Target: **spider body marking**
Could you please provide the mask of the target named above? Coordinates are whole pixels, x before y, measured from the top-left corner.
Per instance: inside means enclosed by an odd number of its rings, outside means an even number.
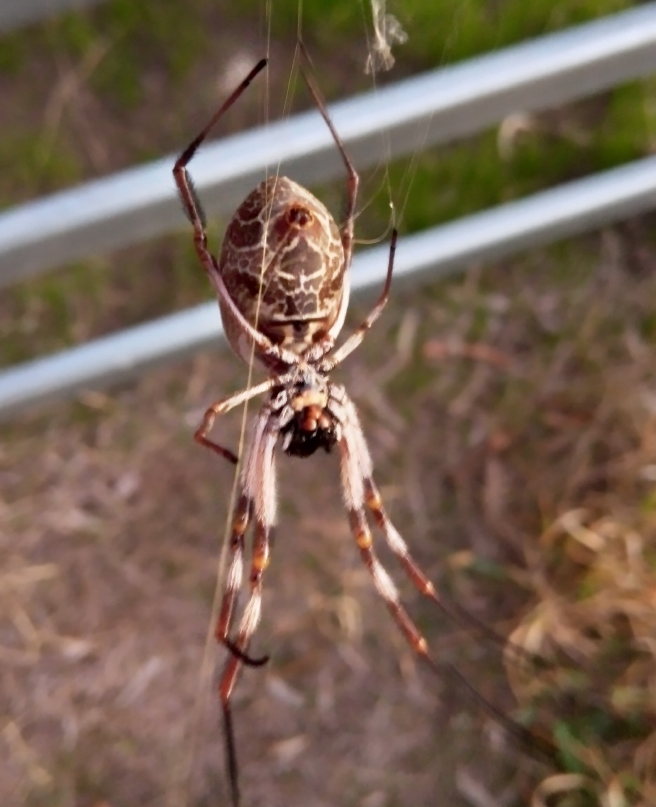
[[[315,346],[330,347],[343,325],[349,298],[349,286],[345,270],[344,249],[337,224],[325,206],[307,190],[287,177],[274,176],[263,182],[249,194],[234,214],[227,228],[218,264],[218,271],[231,298],[245,319],[272,343],[301,356]],[[250,362],[253,344],[244,334],[240,321],[219,296],[219,303],[227,338],[234,351],[245,361]],[[255,356],[267,369],[280,370],[279,363],[256,348]]]

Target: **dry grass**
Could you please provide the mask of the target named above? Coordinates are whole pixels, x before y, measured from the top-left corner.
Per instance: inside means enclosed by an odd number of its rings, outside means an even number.
[[[536,796],[563,789],[558,804],[648,804],[654,781],[653,520],[654,417],[650,302],[656,290],[650,259],[632,269],[633,242],[611,231],[595,242],[452,282],[415,298],[399,293],[378,331],[343,373],[362,409],[386,498],[394,518],[429,571],[461,603],[505,633],[515,624],[514,642],[567,662],[565,671],[549,669],[544,686],[511,674],[512,687],[534,729],[554,737],[567,753],[559,777],[508,747],[504,764],[464,699],[419,669],[376,598],[354,550],[340,506],[334,458],[282,459],[282,517],[266,589],[265,617],[259,640],[274,656],[269,669],[245,672],[236,695],[237,732],[248,804],[435,804],[439,792],[445,804],[525,804],[538,781],[547,776]],[[198,678],[232,471],[193,445],[190,432],[207,400],[240,383],[232,356],[206,355],[180,367],[153,374],[132,388],[51,411],[4,432],[1,474],[2,709],[5,750],[0,800],[6,804],[123,805],[216,803],[222,753],[211,683]],[[465,641],[404,587],[405,596],[440,657],[460,663],[486,695],[508,710],[513,703],[481,642]],[[572,668],[590,682],[572,693]],[[608,714],[610,728],[595,729],[599,714]],[[441,358],[438,344],[465,356]],[[237,422],[222,431],[234,445]]]
[[[541,783],[535,795],[534,805],[545,805],[549,794],[586,794],[593,804],[651,804],[656,797],[656,744],[655,653],[654,640],[656,619],[653,518],[638,518],[636,526],[605,517],[591,519],[584,511],[572,510],[563,515],[541,538],[539,553],[545,557],[559,557],[560,586],[551,574],[541,575],[540,602],[511,636],[514,642],[536,653],[557,653],[576,662],[576,667],[558,669],[555,674],[520,681],[511,672],[511,680],[519,701],[540,708],[549,693],[565,708],[556,713],[551,727],[566,754],[568,767],[577,772],[552,774]],[[564,572],[570,577],[566,588],[561,584]]]

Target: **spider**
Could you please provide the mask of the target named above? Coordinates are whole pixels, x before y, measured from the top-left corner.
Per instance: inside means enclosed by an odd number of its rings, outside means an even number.
[[[359,179],[311,76],[303,66],[302,73],[314,101],[335,142],[347,173],[346,220],[340,229],[325,206],[307,190],[283,175],[267,178],[247,196],[230,220],[218,261],[208,249],[204,214],[186,168],[209,132],[267,64],[265,58],[259,62],[176,160],[173,172],[185,212],[192,225],[196,251],[216,292],[227,339],[236,354],[249,363],[253,356],[268,373],[266,381],[214,402],[207,410],[194,440],[235,464],[237,456],[208,436],[218,416],[263,393],[269,394],[252,424],[231,527],[229,567],[216,629],[216,639],[231,651],[219,684],[225,731],[227,761],[233,805],[239,804],[238,773],[230,699],[242,665],[262,666],[268,659],[248,656],[248,647],[260,620],[263,576],[269,561],[270,537],[277,510],[274,449],[279,440],[286,455],[305,457],[337,447],[340,453],[343,496],[353,537],[377,590],[412,649],[437,671],[426,640],[401,604],[397,588],[375,554],[368,513],[414,586],[451,616],[474,624],[498,641],[500,637],[455,603],[447,604],[411,556],[406,543],[388,517],[374,479],[372,461],[356,408],[343,386],[330,381],[330,372],[358,347],[381,314],[389,298],[397,238],[396,230],[392,231],[386,277],[381,294],[363,323],[338,347],[334,346],[344,323],[349,299],[349,270],[352,258],[355,211]],[[243,579],[245,537],[251,522],[255,522],[249,580],[250,594],[236,632],[234,628],[235,604]],[[522,739],[527,731],[507,718],[483,698],[454,666],[447,663],[448,672],[458,678],[488,713]]]

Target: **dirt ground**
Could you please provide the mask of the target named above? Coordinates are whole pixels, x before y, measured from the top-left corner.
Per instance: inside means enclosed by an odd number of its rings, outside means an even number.
[[[647,573],[636,585],[638,562],[653,570],[656,330],[652,302],[656,297],[653,220],[647,218],[497,266],[477,267],[447,283],[397,291],[375,332],[337,374],[359,406],[388,510],[421,565],[443,591],[505,637],[518,628],[543,638],[547,605],[553,615],[551,636],[568,634],[570,646],[595,634],[575,608],[597,586],[580,575],[590,558],[553,548],[554,524],[569,515],[569,532],[589,539],[604,518],[619,526],[612,535],[632,536],[632,617],[652,595]],[[191,436],[209,402],[245,385],[246,369],[219,344],[216,349],[106,392],[90,391],[74,402],[27,414],[0,428],[0,616],[1,804],[58,807],[131,807],[227,804],[216,680],[226,655],[214,646],[212,612],[234,469],[195,444]],[[420,666],[391,621],[359,560],[340,497],[336,457],[319,454],[306,461],[279,456],[281,508],[271,566],[266,575],[263,622],[253,648],[272,657],[265,669],[245,670],[233,698],[244,805],[288,805],[387,807],[527,805],[537,783],[553,770],[513,743],[456,686]],[[202,299],[208,291],[185,232],[25,285],[0,299],[2,340],[11,358],[51,350]],[[13,77],[2,74],[1,108],[19,109],[23,127],[43,121],[50,149],[61,139],[80,156],[80,179],[118,169],[136,158],[177,148],[217,93],[216,64],[202,63],[172,90],[155,64],[143,76],[151,101],[125,112],[100,103],[86,81],[90,63],[29,62]],[[457,664],[482,694],[506,714],[519,714],[495,645],[448,622],[418,596],[382,548],[380,552],[439,661]],[[633,657],[623,683],[642,682],[644,718],[654,726],[654,668]],[[642,730],[642,779],[652,781],[653,733]],[[633,748],[616,721],[604,744],[622,747],[622,766]],[[60,182],[55,175],[38,187],[1,186],[18,201]],[[226,444],[239,445],[239,414],[219,425]],[[615,710],[597,667],[594,705]],[[230,127],[254,123],[257,105],[246,101]],[[628,617],[617,607],[607,619],[626,640]],[[553,720],[577,711],[570,702],[553,700]],[[358,324],[368,303],[356,299],[346,329]],[[561,807],[603,803],[574,793]],[[538,732],[544,720],[525,711],[522,715]],[[48,69],[57,77],[53,86],[42,81]]]
[[[230,355],[207,355],[181,367],[154,374],[130,390],[92,398],[73,423],[64,407],[16,428],[5,444],[2,473],[5,502],[3,509],[3,710],[10,719],[4,731],[10,749],[2,779],[3,803],[19,804],[44,792],[44,803],[95,804],[215,803],[223,752],[211,679],[200,672],[232,472],[192,444],[191,431],[205,402],[229,383],[234,361]],[[282,508],[259,642],[273,657],[264,671],[246,671],[236,693],[237,730],[248,804],[434,804],[437,788],[452,803],[454,764],[467,776],[467,759],[486,750],[465,748],[461,755],[444,739],[449,723],[463,717],[440,712],[440,684],[420,671],[372,591],[367,573],[360,567],[338,494],[335,458],[319,456],[305,462],[282,459]],[[388,403],[381,388],[371,408],[382,410],[369,426],[376,459],[382,464],[381,483],[392,513],[434,575],[451,542],[442,540],[459,520],[440,514],[446,468],[459,460],[460,449],[434,421],[450,420],[437,400],[425,400],[413,426]],[[346,378],[356,390],[370,384],[371,374],[356,364]],[[424,628],[437,637],[432,612],[415,606]],[[484,616],[484,601],[474,596],[468,607]],[[472,524],[482,543],[488,530]],[[219,656],[210,647],[210,665]],[[447,453],[440,463],[430,455]]]
[[[219,351],[150,375],[135,385],[19,421],[4,432],[2,460],[2,700],[5,748],[0,798],[4,804],[121,805],[226,803],[220,793],[222,746],[212,680],[202,663],[233,470],[194,445],[190,434],[208,400],[244,382],[231,355]],[[577,283],[552,259],[537,253],[526,266],[478,272],[418,296],[397,295],[379,330],[341,374],[361,408],[390,512],[430,575],[476,615],[507,632],[525,610],[526,571],[541,522],[572,504],[594,507],[620,495],[627,464],[649,466],[651,443],[637,439],[653,431],[649,347],[636,333],[656,283],[650,256],[637,279],[613,258],[628,245],[613,233],[575,250],[576,259],[596,260],[589,272],[571,264]],[[335,458],[316,456],[309,460],[280,459],[282,513],[266,588],[264,618],[256,646],[273,655],[265,670],[246,670],[236,692],[235,707],[245,804],[524,804],[537,764],[511,744],[499,757],[481,714],[417,665],[360,567],[340,501]],[[485,694],[506,710],[514,704],[490,661],[492,649],[468,636],[463,649],[433,611],[404,584],[404,596],[438,656],[457,661]],[[484,308],[488,313],[483,340],[493,360],[426,359],[471,330]],[[567,350],[549,345],[549,333],[584,329]],[[235,446],[239,425],[236,417],[221,432]],[[596,340],[610,326],[618,333],[602,347]],[[489,573],[472,575],[471,553]],[[221,656],[209,642],[209,670]],[[580,365],[587,361],[589,377],[581,382]]]

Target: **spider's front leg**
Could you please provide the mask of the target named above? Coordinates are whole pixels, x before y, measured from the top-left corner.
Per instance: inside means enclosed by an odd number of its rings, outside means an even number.
[[[219,683],[219,690],[224,720],[227,765],[233,805],[239,805],[238,769],[235,740],[230,700],[243,663],[255,666],[265,663],[268,659],[252,659],[248,654],[248,647],[260,620],[262,596],[262,578],[269,561],[270,535],[276,516],[276,490],[274,450],[285,417],[289,417],[288,407],[273,400],[264,405],[255,423],[241,479],[241,492],[233,515],[230,542],[231,559],[216,630],[217,641],[227,646],[231,653]],[[249,578],[250,593],[235,638],[230,637],[237,595],[242,585],[245,534],[253,518],[255,523],[252,557]]]
[[[267,63],[266,59],[262,59],[250,72],[237,88],[221,106],[201,132],[184,150],[175,163],[173,172],[185,213],[194,228],[194,239],[197,251],[201,261],[211,277],[213,269],[213,261],[207,247],[207,236],[205,228],[205,215],[199,201],[192,181],[186,168],[196,153],[199,147],[206,139],[210,131],[217,122],[239,97],[250,84],[257,74],[263,70]]]
[[[352,532],[364,563],[372,577],[377,591],[384,601],[397,625],[412,648],[438,676],[449,676],[468,692],[474,702],[521,744],[532,747],[546,759],[553,761],[557,751],[550,742],[534,735],[524,727],[516,723],[484,698],[455,665],[448,661],[437,662],[431,653],[427,642],[400,601],[398,589],[376,555],[364,507],[371,512],[387,543],[416,589],[436,603],[445,613],[462,622],[472,624],[496,641],[505,642],[497,634],[455,603],[446,603],[412,557],[406,543],[391,522],[384,509],[380,495],[374,482],[372,462],[355,407],[344,391],[337,387],[339,392],[340,448],[343,492]],[[332,397],[336,397],[333,388]]]
[[[523,663],[533,666],[540,661],[521,649],[509,644],[506,638],[457,603],[443,596],[413,558],[406,542],[394,526],[384,507],[381,495],[373,479],[373,465],[355,406],[343,391],[343,418],[346,424],[346,451],[352,460],[344,466],[346,475],[343,482],[344,490],[348,490],[357,503],[356,509],[358,513],[351,516],[352,523],[366,521],[363,509],[366,506],[384,537],[390,549],[395,556],[414,587],[437,606],[449,618],[467,628],[473,628],[490,640],[515,656]]]
[[[430,661],[427,642],[414,623],[401,603],[398,590],[387,572],[380,562],[373,547],[373,539],[365,511],[365,502],[371,506],[371,500],[367,497],[369,483],[373,484],[371,459],[354,404],[341,388],[339,394],[341,410],[340,414],[341,426],[339,441],[341,456],[341,471],[343,492],[352,533],[359,548],[362,560],[372,577],[376,588],[408,642],[417,653]],[[397,555],[399,550],[390,543],[391,548]],[[336,397],[336,391],[334,387],[331,394]],[[428,587],[433,585],[426,580]]]
[[[325,101],[314,80],[311,72],[312,62],[303,41],[299,40],[298,44],[302,58],[302,73],[309,90],[318,109],[331,134],[339,152],[347,172],[347,193],[345,222],[341,233],[341,237],[344,253],[344,265],[348,269],[351,264],[353,245],[356,204],[359,184],[359,176],[331,119],[327,109]]]

